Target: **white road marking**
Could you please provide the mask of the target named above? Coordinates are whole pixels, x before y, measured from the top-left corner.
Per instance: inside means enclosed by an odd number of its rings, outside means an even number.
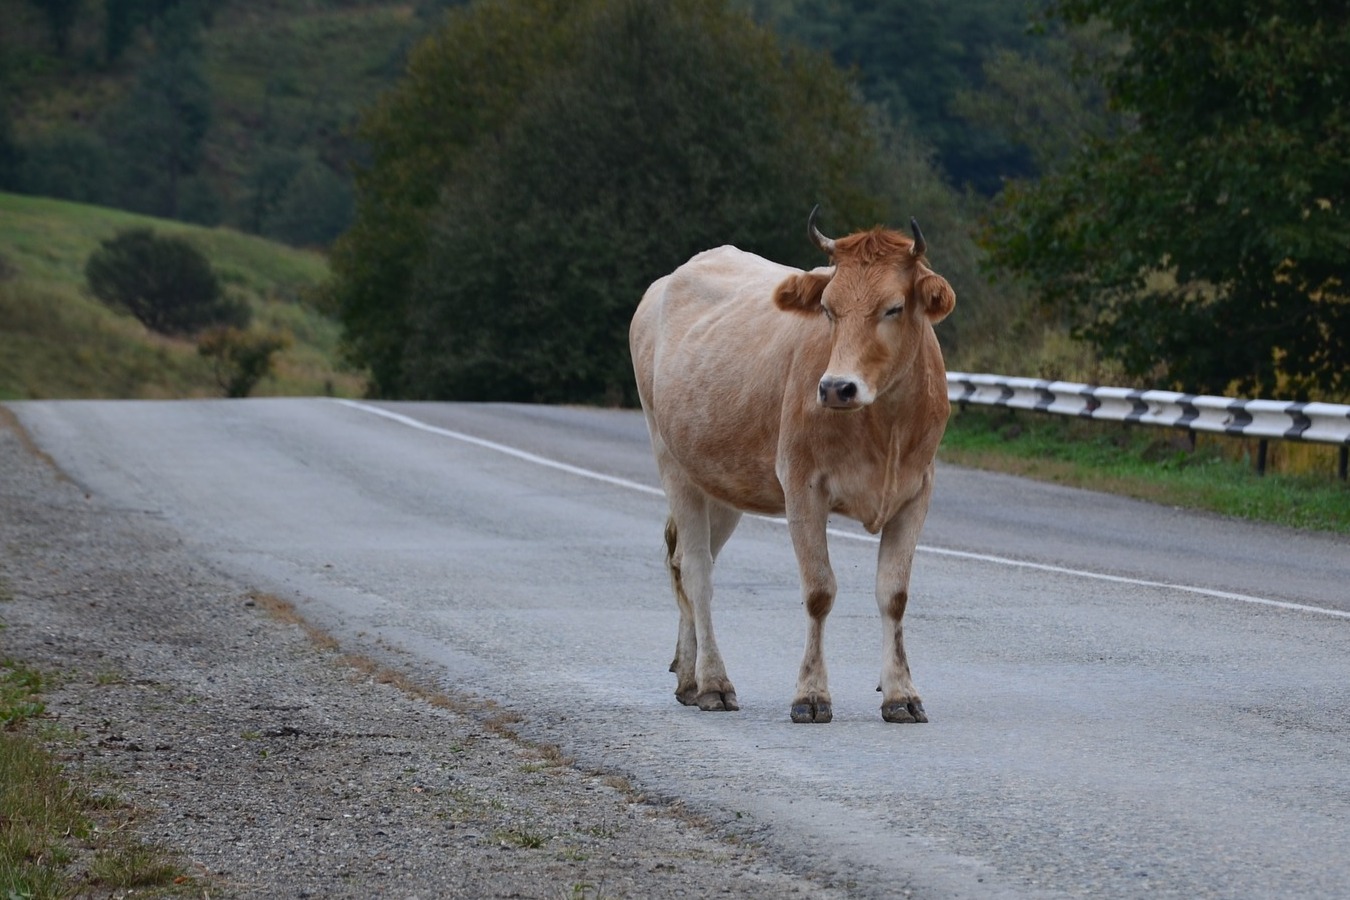
[[[1344,619],[1350,619],[1350,611],[1340,610],[1188,585],[1127,577],[920,544],[917,549],[921,552],[1007,566],[1055,573],[1114,583],[1170,589],[1208,597]],[[385,418],[415,429],[481,447],[537,465],[654,496],[665,497],[661,489],[626,479],[575,466],[474,436],[428,424],[411,417],[368,404],[345,399],[337,399],[341,405]],[[880,543],[877,537],[828,527],[827,533],[835,537],[875,544]],[[785,525],[786,519],[764,516],[753,517]]]

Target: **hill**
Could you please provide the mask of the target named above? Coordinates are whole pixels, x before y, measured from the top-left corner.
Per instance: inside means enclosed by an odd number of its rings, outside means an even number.
[[[253,393],[260,395],[331,394],[352,396],[362,392],[362,376],[337,364],[338,325],[311,304],[312,291],[328,274],[323,256],[222,228],[208,228],[67,202],[0,193],[0,399],[75,398],[164,398],[217,396],[221,393],[208,360],[201,358],[192,340],[168,338],[149,331],[131,316],[111,310],[87,293],[82,269],[91,251],[122,228],[141,226],[188,237],[209,259],[228,292],[250,305],[256,328],[290,334],[294,343],[277,356],[277,374],[264,380]]]
[[[436,17],[442,4],[357,0],[229,0],[209,4],[176,34],[162,23],[176,4],[167,0],[79,0],[63,48],[40,4],[27,0],[0,0],[0,173],[0,190],[59,197],[211,225],[221,224],[306,246],[325,246],[350,220],[352,197],[350,170],[361,154],[352,132],[358,113],[398,78],[406,50]],[[120,43],[111,35],[113,10],[130,10]],[[14,158],[6,179],[5,144]]]

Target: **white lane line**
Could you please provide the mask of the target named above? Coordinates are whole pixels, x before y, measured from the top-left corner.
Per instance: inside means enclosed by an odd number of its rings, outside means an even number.
[[[1208,597],[1350,620],[1350,611],[1339,610],[1181,584],[1118,576],[1067,567],[1032,562],[985,554],[936,547],[920,544],[917,549],[922,552],[1000,565],[1075,576],[1094,580],[1138,586],[1170,589]],[[654,496],[665,497],[663,490],[648,485],[575,466],[463,433],[427,424],[411,417],[368,404],[345,399],[337,399],[339,404],[388,419],[415,429],[481,447],[537,465]],[[840,538],[874,544],[880,543],[878,537],[830,528],[826,533]],[[786,525],[786,519],[764,516],[752,516],[763,520]]]
[[[339,404],[389,419],[415,429],[464,442],[510,456],[534,464],[655,496],[664,497],[664,492],[660,489],[629,480],[574,466],[494,442],[463,433],[430,425],[410,417],[371,405],[345,399],[336,399]]]

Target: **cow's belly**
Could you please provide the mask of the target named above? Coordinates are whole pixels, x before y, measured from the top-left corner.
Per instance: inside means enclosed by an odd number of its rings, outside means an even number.
[[[775,471],[777,451],[777,421],[733,408],[714,409],[706,405],[695,415],[669,415],[663,418],[658,407],[656,419],[670,464],[677,465],[682,475],[712,497],[736,509],[765,514],[781,514],[784,509],[784,493]],[[689,404],[674,404],[684,409]]]

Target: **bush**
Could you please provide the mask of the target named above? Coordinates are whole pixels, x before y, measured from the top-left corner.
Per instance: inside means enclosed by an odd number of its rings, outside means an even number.
[[[225,326],[211,329],[203,334],[198,343],[198,354],[212,359],[217,382],[225,396],[231,398],[247,397],[260,380],[273,373],[273,356],[291,345],[292,341],[289,335],[270,333],[247,332],[233,327]]]
[[[91,292],[108,305],[129,312],[151,330],[168,335],[188,335],[213,325],[247,326],[251,315],[246,304],[223,295],[219,280],[205,256],[186,239],[171,236],[160,237],[147,227],[122,230],[111,239],[105,240],[87,261],[85,273]]]

